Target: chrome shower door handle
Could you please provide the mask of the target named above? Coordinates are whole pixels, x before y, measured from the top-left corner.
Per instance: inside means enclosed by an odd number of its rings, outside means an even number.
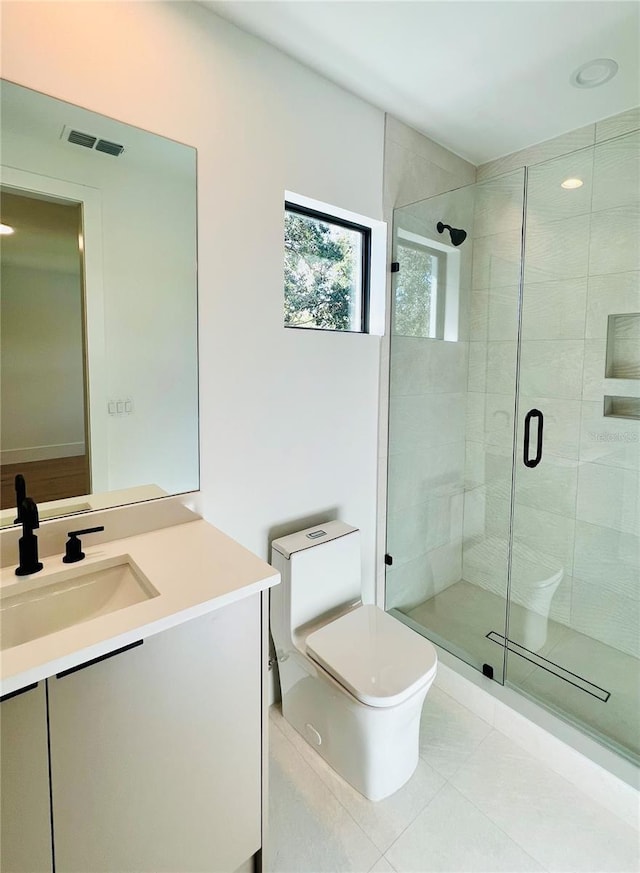
[[[543,428],[544,420],[542,412],[536,409],[532,409],[527,412],[524,422],[524,447],[523,460],[526,467],[535,468],[540,462],[542,458],[543,442]],[[537,435],[536,454],[534,458],[530,458],[529,451],[531,422],[534,418],[538,420]]]

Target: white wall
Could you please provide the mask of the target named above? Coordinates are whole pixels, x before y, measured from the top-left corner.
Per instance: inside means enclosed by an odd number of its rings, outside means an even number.
[[[1,431],[2,461],[6,464],[85,454],[85,439],[81,292],[79,265],[76,274],[3,262],[0,274],[2,297],[1,340]]]
[[[2,74],[9,79],[195,146],[198,150],[201,466],[203,515],[257,553],[267,556],[269,535],[291,528],[300,520],[339,516],[362,528],[366,595],[373,598],[379,362],[380,338],[283,329],[283,192],[292,190],[378,219],[382,218],[383,113],[193,3],[10,3],[3,4]]]

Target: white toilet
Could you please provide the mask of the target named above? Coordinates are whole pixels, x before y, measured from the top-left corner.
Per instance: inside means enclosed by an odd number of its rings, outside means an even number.
[[[377,607],[361,603],[360,531],[337,520],[272,541],[271,564],[281,573],[282,583],[271,590],[270,621],[279,669],[283,716],[347,782],[372,801],[381,800],[399,789],[412,775],[418,762],[420,720],[423,702],[437,671],[437,654],[432,644]]]

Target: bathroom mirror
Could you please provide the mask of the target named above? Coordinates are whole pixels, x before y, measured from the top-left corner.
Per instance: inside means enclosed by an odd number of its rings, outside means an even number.
[[[1,166],[1,400],[0,459],[2,467],[2,526],[11,525],[15,516],[14,479],[18,471],[25,476],[29,495],[39,503],[42,519],[196,490],[199,486],[196,239],[196,152],[193,148],[0,79]]]

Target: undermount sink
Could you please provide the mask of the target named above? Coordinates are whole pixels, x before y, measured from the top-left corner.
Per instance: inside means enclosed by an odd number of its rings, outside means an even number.
[[[32,578],[21,584],[19,592],[15,586],[0,597],[0,649],[5,650],[75,625],[145,601],[158,595],[157,591],[126,555],[99,564],[83,567],[73,567],[42,580]]]

